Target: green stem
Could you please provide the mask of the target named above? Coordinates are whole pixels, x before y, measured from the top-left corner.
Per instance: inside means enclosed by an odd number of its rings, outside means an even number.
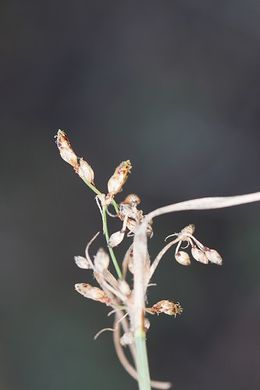
[[[139,390],[151,390],[150,379],[149,367],[147,353],[146,343],[146,339],[144,330],[139,328],[135,332],[136,359],[136,366],[138,377]],[[109,235],[107,221],[107,206],[102,206],[102,213],[103,231],[106,239],[107,245],[109,241]],[[117,274],[120,279],[122,278],[122,273],[118,264],[116,257],[112,248],[108,245],[108,249],[113,263]],[[102,193],[93,185],[91,183],[84,180],[88,187],[98,195],[102,195]],[[113,198],[112,202],[114,209],[118,215],[119,208],[117,204]]]
[[[102,195],[102,193],[92,184],[86,180],[83,179],[83,180],[88,187],[94,192],[98,195]],[[114,199],[113,198],[112,202],[111,202],[114,208],[116,213],[118,214],[119,209],[118,205]]]
[[[109,240],[109,235],[107,221],[107,206],[102,206],[102,213],[103,231],[106,239],[107,245]],[[116,257],[112,248],[108,245],[108,249],[113,263],[117,274],[120,279],[122,278],[122,273],[118,264]],[[88,187],[94,192],[98,195],[102,195],[102,193],[92,184],[88,181],[83,179],[83,180]],[[116,212],[116,214],[118,214],[119,208],[115,200],[113,199],[111,203],[112,203],[114,208]]]
[[[107,206],[103,206],[102,209],[102,215],[103,227],[103,231],[106,239],[107,245],[109,241],[109,235],[107,223]],[[120,279],[122,278],[122,273],[118,264],[116,257],[112,248],[108,245],[108,249],[113,263],[117,274]]]
[[[135,333],[136,358],[136,367],[138,375],[138,378],[139,390],[151,390],[150,379],[149,367],[147,353],[146,343],[145,332],[140,330],[138,332],[138,329]]]

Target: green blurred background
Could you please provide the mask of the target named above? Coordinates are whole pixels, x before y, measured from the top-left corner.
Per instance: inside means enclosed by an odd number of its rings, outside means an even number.
[[[112,317],[106,318],[108,310],[100,304],[85,300],[73,290],[75,282],[92,281],[92,275],[75,267],[73,256],[83,254],[86,243],[100,227],[99,215],[93,196],[68,166],[60,159],[53,138],[58,128],[67,129],[76,152],[86,158],[94,168],[97,186],[105,190],[107,180],[120,160],[132,159],[133,172],[120,199],[130,192],[137,192],[142,198],[142,208],[147,212],[162,205],[203,196],[220,196],[259,191],[260,93],[260,1],[211,0],[153,1],[27,1],[9,0],[0,2],[1,81],[1,219],[0,301],[1,305],[0,338],[0,390],[137,389],[136,384],[124,371],[116,359],[110,333],[103,334],[97,341],[93,341],[94,334],[102,328],[111,326]],[[165,236],[179,230],[190,222],[196,225],[196,236],[205,244],[218,250],[224,258],[224,267],[204,266],[194,262],[190,268],[183,268],[174,261],[173,252],[168,253],[154,279],[158,286],[150,289],[149,301],[153,303],[164,298],[179,300],[184,308],[183,315],[177,319],[166,317],[152,318],[148,341],[151,371],[154,378],[171,380],[177,390],[260,389],[260,323],[259,281],[260,275],[260,203],[225,210],[182,213],[160,217],[154,224],[155,235],[150,245],[153,257],[161,248]]]

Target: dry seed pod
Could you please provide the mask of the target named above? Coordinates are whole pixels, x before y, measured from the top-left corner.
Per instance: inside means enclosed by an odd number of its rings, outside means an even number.
[[[141,202],[141,200],[138,195],[134,194],[129,194],[129,196],[128,194],[122,203],[125,204],[127,204],[131,206],[132,207],[139,205]]]
[[[108,244],[111,248],[112,248],[120,244],[122,241],[124,237],[125,233],[121,231],[119,231],[114,233],[110,236],[110,238]]]
[[[89,260],[82,256],[75,256],[74,259],[76,264],[79,268],[86,269],[91,269],[92,267],[92,265]]]
[[[58,130],[58,132],[56,136],[56,143],[60,153],[62,159],[66,162],[74,167],[74,169],[77,169],[78,165],[78,161],[77,157],[72,148],[68,138],[65,132],[61,130]]]
[[[94,259],[94,263],[96,271],[101,273],[105,270],[108,269],[109,264],[110,260],[108,255],[104,250],[103,248],[100,248],[97,253]]]
[[[79,166],[77,170],[78,175],[84,180],[88,182],[93,184],[94,182],[94,172],[90,165],[82,158],[80,158],[79,162]]]
[[[210,262],[218,265],[222,265],[222,258],[218,252],[216,250],[212,249],[206,248],[205,253],[207,257]]]
[[[208,264],[209,261],[207,257],[203,251],[194,246],[193,246],[191,250],[192,255],[195,260],[204,264]]]
[[[125,183],[132,168],[130,160],[126,160],[126,161],[121,162],[119,166],[115,169],[113,176],[109,179],[108,184],[108,192],[110,196],[110,197],[115,195],[122,190],[122,188]]]
[[[80,284],[75,284],[75,290],[82,295],[87,298],[104,303],[109,304],[110,302],[110,298],[106,295],[104,291],[99,288],[91,286],[90,284],[82,283],[78,283]]]
[[[185,252],[183,251],[179,251],[175,254],[175,258],[178,263],[185,266],[190,265],[191,262],[190,259],[189,255]]]
[[[179,302],[175,303],[171,301],[167,300],[162,300],[152,306],[152,310],[157,314],[163,313],[168,315],[172,315],[176,317],[177,314],[181,314],[183,310]]]

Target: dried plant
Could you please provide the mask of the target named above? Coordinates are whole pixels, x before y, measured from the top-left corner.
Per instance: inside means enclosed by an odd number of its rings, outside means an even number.
[[[94,172],[89,163],[75,154],[68,138],[64,131],[59,130],[56,136],[56,142],[62,159],[72,166],[79,176],[96,195],[95,199],[101,215],[103,233],[106,239],[108,253],[103,249],[99,249],[93,259],[90,255],[89,249],[94,240],[96,240],[98,233],[90,240],[86,247],[85,256],[75,256],[75,262],[79,268],[91,270],[98,286],[93,286],[88,283],[79,283],[75,285],[76,291],[85,297],[104,304],[112,309],[109,314],[114,314],[115,318],[113,328],[106,328],[99,332],[96,337],[106,330],[112,330],[115,348],[118,358],[128,373],[139,382],[139,390],[148,390],[152,388],[167,389],[171,387],[171,383],[150,380],[149,368],[146,347],[146,335],[150,326],[148,315],[158,315],[162,313],[175,317],[181,314],[183,310],[179,302],[174,302],[168,299],[161,300],[151,306],[147,306],[147,289],[152,283],[152,279],[161,259],[170,248],[175,245],[175,260],[182,265],[187,266],[191,264],[191,257],[202,264],[211,264],[222,265],[222,259],[219,253],[214,249],[210,249],[199,241],[194,235],[195,229],[194,225],[189,225],[183,228],[180,232],[169,235],[165,240],[171,239],[158,254],[152,262],[148,252],[148,241],[153,235],[152,222],[154,218],[164,214],[178,211],[212,209],[228,207],[253,202],[260,200],[260,192],[240,196],[204,198],[187,201],[163,207],[144,215],[140,207],[140,198],[134,194],[128,195],[123,202],[117,203],[115,199],[122,189],[132,168],[130,160],[121,162],[107,183],[107,193],[100,192],[94,183]],[[132,237],[132,243],[119,263],[113,249],[124,240],[125,236]],[[109,236],[107,218],[114,217],[119,219],[122,225],[120,230]],[[128,360],[125,353],[125,348],[129,348],[132,358],[132,364]],[[110,261],[114,266],[115,276],[110,269]],[[114,213],[109,212],[108,207],[113,207]],[[184,249],[190,247],[190,255]]]

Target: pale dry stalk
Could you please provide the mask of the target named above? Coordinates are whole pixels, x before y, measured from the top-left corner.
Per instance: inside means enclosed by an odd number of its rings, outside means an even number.
[[[123,161],[119,164],[107,183],[108,193],[104,194],[95,187],[94,180],[94,172],[89,163],[76,155],[65,132],[59,130],[57,136],[57,143],[62,159],[72,166],[79,176],[96,195],[96,199],[102,218],[102,228],[108,248],[109,255],[100,248],[93,260],[89,253],[90,244],[97,238],[96,234],[86,247],[85,256],[75,256],[75,262],[80,268],[92,271],[94,277],[99,287],[93,286],[88,283],[77,283],[74,288],[85,297],[102,303],[112,308],[112,312],[115,316],[114,328],[106,328],[97,333],[96,338],[106,330],[113,330],[115,348],[120,361],[128,373],[139,382],[139,390],[150,390],[151,386],[160,389],[169,389],[171,383],[167,382],[151,381],[150,377],[146,346],[146,335],[149,328],[149,322],[145,315],[159,314],[163,313],[175,317],[183,312],[181,305],[170,300],[161,300],[150,307],[146,307],[147,299],[147,289],[151,284],[151,280],[162,258],[171,247],[176,244],[175,255],[176,262],[186,267],[191,264],[190,255],[182,250],[191,247],[191,256],[197,261],[203,264],[213,263],[217,265],[222,265],[222,258],[216,250],[208,248],[194,237],[195,226],[191,224],[182,229],[179,233],[170,234],[167,238],[174,237],[172,241],[166,244],[151,264],[148,249],[148,240],[153,234],[152,225],[153,219],[161,215],[179,211],[217,209],[260,201],[260,192],[237,196],[221,197],[208,197],[181,202],[156,209],[144,216],[142,211],[137,208],[141,201],[137,194],[129,194],[121,204],[116,203],[115,198],[122,189],[132,168],[130,160]],[[112,216],[117,217],[121,222],[121,229],[110,236],[108,232],[107,217],[112,215],[108,210],[109,205],[114,207],[116,214]],[[118,263],[114,250],[126,237],[133,237],[133,242],[125,254],[122,264]],[[124,352],[124,346],[128,346],[131,353],[134,366],[128,361]],[[116,277],[109,269],[111,259],[116,272]],[[127,282],[129,274],[133,274],[133,284]],[[188,244],[183,248],[182,242]]]

